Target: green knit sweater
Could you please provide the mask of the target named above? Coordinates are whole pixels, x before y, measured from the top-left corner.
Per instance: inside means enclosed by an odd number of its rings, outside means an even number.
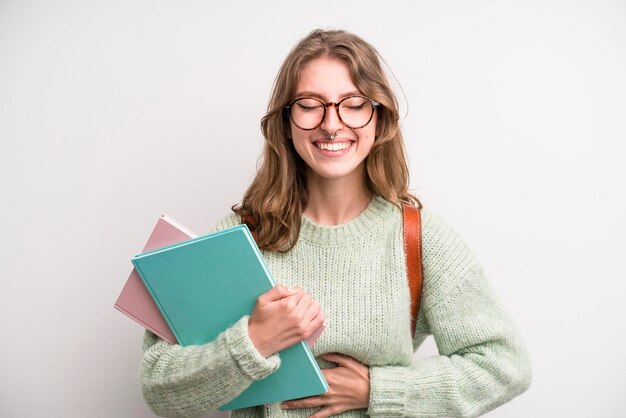
[[[421,306],[413,340],[410,331],[409,293],[404,257],[401,209],[379,197],[374,197],[366,209],[352,221],[336,226],[319,226],[303,215],[299,241],[288,253],[262,252],[277,282],[287,286],[300,286],[320,303],[326,315],[327,326],[312,350],[321,368],[335,366],[317,356],[334,352],[351,356],[370,367],[370,396],[368,409],[353,410],[340,414],[347,417],[441,417],[479,416],[527,390],[531,380],[531,369],[522,337],[491,289],[477,260],[456,232],[441,219],[429,211],[422,209],[424,283]],[[234,398],[255,380],[264,378],[280,366],[278,353],[265,358],[257,352],[248,335],[247,315],[218,336],[215,341],[199,346],[170,345],[146,330],[141,380],[145,400],[157,415],[172,417],[202,416]],[[231,418],[306,418],[318,409],[282,410],[278,404],[234,410]],[[424,359],[413,359],[413,353],[429,333],[434,336],[440,355]],[[238,216],[230,214],[217,225],[217,231],[239,224]]]

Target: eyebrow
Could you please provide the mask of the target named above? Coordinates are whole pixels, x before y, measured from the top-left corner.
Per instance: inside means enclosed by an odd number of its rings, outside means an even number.
[[[324,97],[318,93],[311,91],[301,91],[303,92],[298,92],[295,97],[297,98],[302,97],[307,97],[305,96],[318,98],[324,101],[327,101],[325,97]],[[356,95],[360,96],[363,94],[362,93],[356,90],[346,92],[340,95],[339,96],[339,100],[343,99],[343,98]]]

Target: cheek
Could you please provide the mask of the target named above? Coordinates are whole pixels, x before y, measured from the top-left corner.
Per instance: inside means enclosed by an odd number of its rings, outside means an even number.
[[[377,131],[377,126],[375,118],[367,127],[367,131],[366,129],[362,134],[362,139],[369,144],[372,145],[375,141],[377,137],[378,132]]]
[[[292,125],[291,130],[291,140],[296,151],[300,157],[304,158],[306,153],[305,152],[306,147],[305,146],[307,139],[306,135],[300,130],[296,128],[295,130]]]

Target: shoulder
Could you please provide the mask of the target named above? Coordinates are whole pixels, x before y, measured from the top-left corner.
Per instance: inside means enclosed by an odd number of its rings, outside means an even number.
[[[235,213],[231,211],[231,212],[222,217],[215,225],[210,232],[215,232],[223,230],[241,224],[241,218]]]
[[[425,294],[427,293],[432,303],[436,303],[438,299],[444,296],[460,285],[463,281],[481,270],[480,263],[466,242],[456,228],[449,223],[438,214],[428,209],[422,209],[422,255],[424,275]]]
[[[421,213],[422,219],[423,253],[431,258],[431,261],[454,254],[458,256],[472,256],[471,251],[458,230],[438,214],[428,209],[422,208]]]

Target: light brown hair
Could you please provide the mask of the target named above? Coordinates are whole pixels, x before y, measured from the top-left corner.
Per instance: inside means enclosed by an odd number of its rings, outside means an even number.
[[[390,202],[399,204],[403,201],[421,205],[418,199],[408,192],[409,176],[402,134],[398,124],[399,116],[397,101],[381,66],[378,53],[372,46],[356,35],[340,30],[325,31],[317,29],[311,32],[292,49],[283,63],[275,80],[266,115],[261,119],[261,128],[265,141],[263,153],[255,178],[245,193],[241,204],[232,208],[250,227],[260,248],[270,251],[289,251],[296,243],[299,235],[302,213],[307,203],[306,165],[296,151],[290,138],[290,121],[284,107],[293,99],[301,71],[312,60],[322,57],[336,59],[346,64],[355,85],[362,94],[381,104],[377,109],[377,125],[375,143],[365,160],[366,186],[371,193],[382,197]]]

